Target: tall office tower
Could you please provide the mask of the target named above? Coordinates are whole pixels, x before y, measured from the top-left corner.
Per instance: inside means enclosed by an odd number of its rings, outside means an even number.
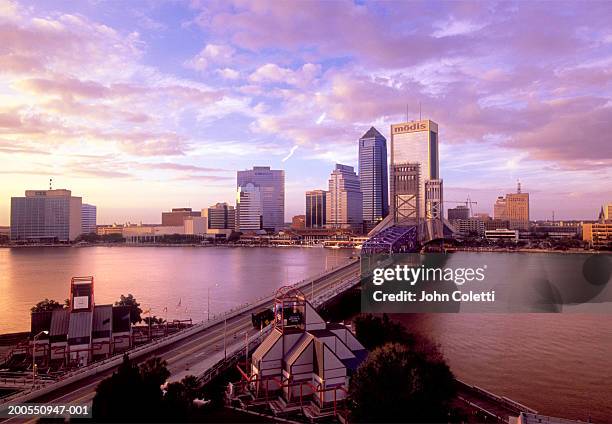
[[[466,219],[470,218],[470,211],[469,207],[461,205],[458,206],[454,208],[449,208],[447,212],[448,219],[449,221],[459,219]]]
[[[388,186],[387,163],[387,153],[386,140],[383,135],[372,126],[359,140],[359,176],[360,186],[363,196],[363,216],[365,231],[369,231],[379,222],[388,215]]]
[[[82,204],[82,197],[72,197],[70,190],[58,189],[54,190],[27,190],[24,197],[11,197],[11,223],[10,234],[12,240],[21,241],[72,241],[82,233],[82,214],[81,210]]]
[[[81,219],[82,233],[87,234],[96,233],[97,227],[97,209],[95,205],[87,204],[82,204],[81,213]]]
[[[326,226],[332,228],[345,228],[360,232],[363,230],[363,217],[362,212],[363,200],[359,180],[352,166],[337,164],[329,179],[329,190],[326,195]]]
[[[271,170],[270,167],[256,167],[251,170],[237,171],[237,187],[242,187],[250,183],[260,188],[262,198],[263,216],[263,230],[275,232],[284,228],[284,206],[285,192],[285,175],[283,170]]]
[[[236,230],[242,232],[261,230],[263,225],[263,201],[260,187],[258,187],[251,183],[247,183],[243,186],[238,187],[236,200],[237,204],[236,209]]]
[[[413,166],[419,164],[418,187],[418,219],[423,219],[427,217],[428,209],[426,205],[426,181],[439,180],[438,135],[438,125],[430,120],[420,120],[391,125],[391,173],[398,169],[405,173],[405,166],[413,168]],[[391,210],[398,207],[398,202],[405,203],[397,196],[392,183],[391,188]],[[391,175],[392,181],[395,176]]]
[[[510,193],[506,195],[507,215],[510,225],[510,229],[528,230],[530,225],[529,220],[529,194],[521,192],[521,185],[519,181],[516,193]]]
[[[326,223],[326,196],[327,192],[324,190],[313,190],[306,192],[306,202],[305,225],[306,228],[323,228]]]
[[[194,211],[190,208],[174,208],[169,212],[162,212],[162,226],[184,226],[184,219],[188,217],[201,217],[201,212]]]
[[[393,201],[391,211],[393,214],[394,223],[398,225],[414,225],[418,221],[420,214],[420,180],[421,172],[419,163],[401,163],[391,165],[391,192]]]
[[[207,217],[207,228],[212,229],[235,229],[236,212],[234,207],[226,203],[216,203],[216,204],[202,210],[202,216]]]
[[[506,198],[502,197],[504,196],[499,196],[496,200],[496,201],[493,208],[493,213],[494,219],[499,220],[506,220],[508,219]]]

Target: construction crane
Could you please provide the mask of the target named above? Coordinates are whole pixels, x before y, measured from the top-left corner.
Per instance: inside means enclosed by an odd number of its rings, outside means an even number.
[[[472,205],[476,205],[479,203],[476,201],[472,201],[469,195],[465,201],[462,201],[444,200],[444,204],[445,203],[462,204],[469,208],[470,212],[470,217],[473,216],[473,210]]]

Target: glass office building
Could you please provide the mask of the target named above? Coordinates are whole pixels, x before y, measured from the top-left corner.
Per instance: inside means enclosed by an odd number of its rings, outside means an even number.
[[[237,171],[237,188],[243,187],[250,183],[259,188],[261,194],[262,204],[262,216],[263,228],[267,231],[276,232],[284,228],[285,175],[283,170],[271,170],[270,167],[255,167],[251,170]]]
[[[373,126],[359,139],[359,174],[360,188],[363,195],[363,202],[362,213],[366,231],[368,231],[389,214],[388,195],[387,147],[385,137],[377,130]]]
[[[306,192],[306,199],[305,228],[323,228],[326,223],[326,190],[313,190]]]
[[[82,233],[87,234],[96,233],[97,227],[97,209],[95,205],[87,204],[82,204],[81,215]]]
[[[434,122],[430,120],[420,120],[391,125],[391,171],[393,173],[394,165],[409,164],[418,164],[420,167],[418,201],[418,218],[422,219],[426,217],[426,181],[439,179],[438,136],[438,125]],[[395,200],[392,186],[391,195],[391,207],[393,207]]]

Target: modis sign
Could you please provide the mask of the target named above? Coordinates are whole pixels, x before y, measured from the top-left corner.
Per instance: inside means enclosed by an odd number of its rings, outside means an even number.
[[[402,124],[392,125],[392,134],[409,133],[411,132],[424,131],[428,129],[428,121],[415,121]]]

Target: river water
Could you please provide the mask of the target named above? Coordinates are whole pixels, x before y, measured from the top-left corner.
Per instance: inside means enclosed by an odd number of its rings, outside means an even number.
[[[29,307],[44,298],[62,300],[68,297],[69,283],[72,276],[93,275],[95,279],[95,301],[99,304],[114,302],[122,294],[132,293],[146,310],[155,315],[170,318],[202,320],[207,316],[207,296],[210,288],[211,315],[272,292],[287,282],[293,283],[344,261],[352,254],[351,250],[311,248],[214,248],[180,247],[85,247],[81,248],[34,248],[0,249],[0,333],[29,330]],[[411,330],[428,335],[438,343],[457,377],[528,405],[542,413],[603,423],[612,423],[612,314],[486,314],[462,313],[458,314],[404,314],[392,315]],[[490,253],[494,261],[521,261],[520,257],[512,253]],[[461,259],[470,262],[472,253],[463,252]]]

